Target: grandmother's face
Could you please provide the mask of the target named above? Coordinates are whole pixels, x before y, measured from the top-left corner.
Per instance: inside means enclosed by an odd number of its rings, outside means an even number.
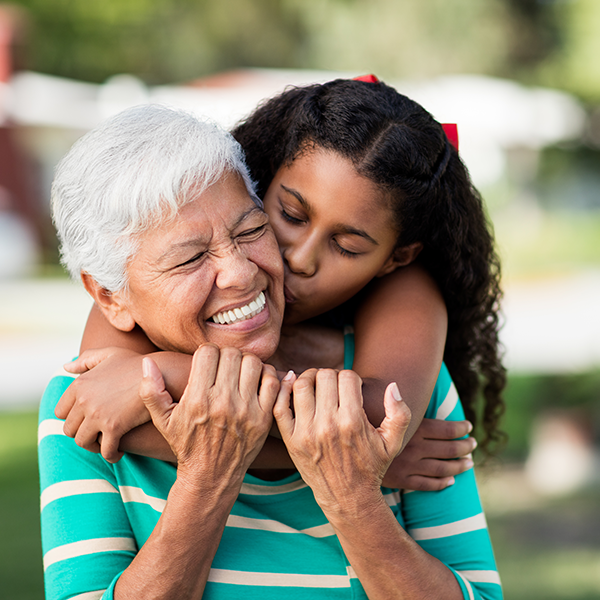
[[[239,176],[231,174],[212,186],[183,208],[174,221],[141,235],[139,250],[128,265],[129,287],[124,296],[126,309],[131,317],[157,346],[163,349],[191,353],[202,343],[212,342],[221,347],[232,346],[255,354],[264,360],[271,356],[278,344],[284,307],[282,262],[276,241],[266,214],[254,204]]]

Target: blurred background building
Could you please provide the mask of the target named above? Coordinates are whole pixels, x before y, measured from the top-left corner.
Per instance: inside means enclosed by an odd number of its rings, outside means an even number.
[[[67,358],[75,355],[90,302],[81,287],[69,282],[58,263],[57,245],[49,215],[49,190],[55,166],[74,141],[105,118],[129,106],[147,102],[166,103],[212,117],[229,128],[262,100],[291,85],[373,73],[424,105],[440,121],[458,123],[461,154],[486,201],[503,261],[505,326],[502,334],[510,376],[505,424],[510,440],[500,457],[479,473],[509,599],[600,598],[600,460],[600,69],[600,2],[594,0],[287,0],[22,0],[0,6],[0,425],[16,413],[31,414],[51,373]],[[40,582],[31,576],[32,595],[15,590],[11,598],[34,598]],[[20,564],[8,558],[6,573],[19,573]],[[0,458],[15,445],[0,439]]]

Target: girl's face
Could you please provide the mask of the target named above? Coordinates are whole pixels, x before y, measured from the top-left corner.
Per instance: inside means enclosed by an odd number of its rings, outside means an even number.
[[[372,181],[357,173],[351,161],[334,152],[317,147],[303,154],[290,165],[279,169],[265,195],[264,204],[277,238],[284,261],[286,305],[284,323],[294,324],[323,313],[339,305],[353,296],[375,277],[387,274],[400,265],[394,254],[397,238],[392,212],[383,193]]]

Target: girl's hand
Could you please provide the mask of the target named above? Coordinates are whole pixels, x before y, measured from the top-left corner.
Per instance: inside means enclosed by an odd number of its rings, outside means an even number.
[[[454,477],[473,467],[473,461],[470,454],[478,445],[473,437],[464,437],[473,429],[470,421],[447,421],[424,418],[418,429],[402,452],[391,464],[383,480],[383,485],[387,487],[423,491],[436,491],[444,489],[454,483]]]
[[[240,484],[246,471],[262,447],[272,424],[272,411],[280,386],[274,367],[263,364],[255,355],[242,353],[234,348],[219,348],[213,344],[206,344],[199,347],[194,355],[189,381],[179,403],[175,403],[165,387],[162,374],[152,359],[144,358],[144,375],[140,389],[140,394],[156,427],[170,445],[178,464],[178,478],[197,486],[201,482],[205,489],[212,484],[221,488],[232,483]]]
[[[96,453],[100,452],[108,462],[117,462],[123,453],[119,451],[119,443],[122,435],[151,419],[138,393],[141,376],[142,356],[133,351],[116,348],[86,351],[75,361],[65,366],[72,373],[83,373],[68,387],[55,409],[56,416],[61,419],[65,419],[64,432],[67,436],[75,438],[75,442],[83,448]]]
[[[306,483],[311,487],[317,501],[326,514],[330,511],[343,512],[364,509],[381,495],[379,488],[390,464],[400,450],[406,429],[410,421],[410,410],[401,399],[395,383],[387,387],[384,398],[385,418],[377,429],[369,423],[362,405],[361,379],[354,371],[310,370],[303,373],[293,384],[293,414],[290,405],[290,381],[284,381],[274,409],[274,415],[291,457]]]

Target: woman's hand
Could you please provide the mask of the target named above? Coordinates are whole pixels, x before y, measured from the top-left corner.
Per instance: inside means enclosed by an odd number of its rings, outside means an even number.
[[[305,481],[312,489],[316,499],[324,512],[367,509],[371,500],[379,501],[381,483],[390,464],[400,450],[410,419],[410,410],[400,397],[396,384],[389,385],[384,396],[385,418],[377,429],[370,424],[363,409],[360,377],[352,371],[317,370],[312,369],[300,375],[293,385],[293,414],[290,404],[291,378],[283,381],[274,412],[282,437],[295,464]]]
[[[383,480],[383,485],[387,487],[423,491],[438,491],[454,484],[454,477],[473,467],[473,461],[470,454],[478,445],[473,437],[464,437],[473,429],[470,421],[448,421],[429,419],[424,419],[415,433],[402,452],[392,462]]]
[[[151,358],[145,358],[143,362],[144,375],[140,390],[140,394],[156,427],[172,448],[178,462],[178,480],[196,487],[201,484],[206,491],[212,485],[221,489],[230,485],[240,485],[246,471],[262,447],[272,423],[272,411],[280,386],[274,367],[263,364],[255,355],[242,353],[234,348],[219,348],[212,344],[204,344],[194,354],[189,381],[179,403],[175,403],[165,387],[161,372]]]
[[[96,453],[100,452],[108,462],[117,462],[123,453],[118,450],[121,437],[134,428],[151,419],[138,393],[140,381],[143,356],[132,351],[119,348],[108,348],[99,350],[87,350],[77,360],[64,366],[70,373],[81,374],[67,389],[55,409],[55,413],[58,418],[65,419],[64,432],[67,436],[75,438],[75,442],[83,448]]]

